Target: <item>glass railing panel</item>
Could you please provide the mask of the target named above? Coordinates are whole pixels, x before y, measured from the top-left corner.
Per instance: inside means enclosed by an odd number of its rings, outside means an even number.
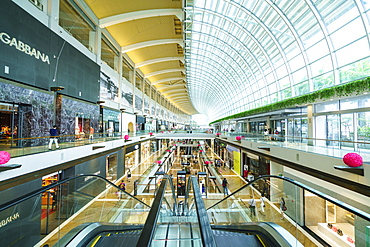
[[[10,153],[11,157],[15,157],[49,151],[49,144],[50,140],[49,136],[45,136],[41,137],[33,137],[21,138],[1,137],[0,140],[0,151],[6,151]],[[105,142],[113,140],[123,139],[125,134],[128,134],[124,132],[115,132],[111,134],[105,133],[96,133],[92,135],[88,134],[82,133],[75,135],[62,135],[57,138],[59,147],[61,149],[76,147],[85,145],[94,144]],[[130,136],[138,136],[145,135],[148,133],[145,132],[141,133],[129,133]],[[53,142],[50,150],[55,150],[57,145]]]
[[[234,225],[243,224],[246,222],[274,222],[287,230],[300,243],[305,246],[315,246],[315,239],[319,239],[324,241],[333,246],[366,246],[366,231],[370,226],[370,215],[351,206],[322,193],[287,178],[275,176],[262,176],[265,178],[259,178],[208,209],[208,216],[212,224],[219,225]],[[260,192],[254,186],[258,181],[270,177],[270,185],[266,195],[262,196]]]
[[[12,228],[0,227],[0,235],[5,236],[9,230],[13,234],[5,240],[10,243],[3,246],[9,246],[20,241],[22,246],[32,246],[38,243],[41,247],[47,244],[51,246],[55,243],[72,229],[84,223],[93,222],[127,223],[134,224],[142,224],[145,222],[149,209],[147,205],[125,193],[120,191],[106,180],[97,176],[79,176],[64,182],[61,181],[40,190],[40,192],[20,198],[11,204],[1,206],[0,216],[4,219],[11,217],[16,224],[12,224]]]

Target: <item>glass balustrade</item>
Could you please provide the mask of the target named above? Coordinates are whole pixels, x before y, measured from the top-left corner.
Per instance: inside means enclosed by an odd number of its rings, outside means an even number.
[[[209,207],[207,211],[211,224],[218,225],[241,225],[247,222],[272,222],[277,224],[284,228],[294,236],[298,242],[305,246],[315,246],[318,241],[324,241],[333,246],[365,246],[369,238],[370,220],[369,214],[351,206],[334,198],[288,178],[276,176],[262,176],[251,183],[241,188],[229,196],[214,205]],[[270,183],[270,189],[262,195],[254,186],[262,180],[268,179]]]
[[[127,193],[123,192],[107,180],[98,176],[86,175],[83,175],[57,182],[40,189],[38,192],[30,194],[4,205],[0,205],[0,215],[1,219],[0,236],[9,236],[2,239],[2,246],[9,246],[13,245],[31,246],[38,244],[42,246],[47,245],[52,246],[72,229],[84,223],[94,222],[136,224],[144,224],[150,209],[148,205]]]

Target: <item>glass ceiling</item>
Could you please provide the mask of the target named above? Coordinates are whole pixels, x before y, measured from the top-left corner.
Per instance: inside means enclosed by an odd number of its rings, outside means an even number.
[[[187,82],[191,99],[198,112],[207,115],[211,121],[241,112],[314,91],[362,78],[370,75],[369,20],[369,10],[370,2],[361,0],[220,0],[186,0],[184,25],[185,29],[185,59]]]

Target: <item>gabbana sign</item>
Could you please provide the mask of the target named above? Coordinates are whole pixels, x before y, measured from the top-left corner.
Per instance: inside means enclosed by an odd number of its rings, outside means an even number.
[[[4,32],[0,32],[0,41],[1,41],[5,44],[15,48],[20,51],[45,63],[50,64],[49,57],[49,56],[43,53],[35,48],[33,48],[27,44],[22,41],[10,36],[10,35]]]
[[[9,223],[19,218],[20,216],[18,212],[8,217],[7,218],[0,221],[0,228],[3,227]]]

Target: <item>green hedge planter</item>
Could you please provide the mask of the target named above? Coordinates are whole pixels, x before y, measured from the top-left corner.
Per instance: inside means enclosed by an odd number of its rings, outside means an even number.
[[[329,99],[335,97],[339,97],[362,94],[370,91],[370,76],[364,79],[351,82],[345,84],[323,89],[307,94],[288,99],[264,106],[236,114],[220,119],[214,121],[209,124],[212,124],[226,120],[244,117],[260,113],[263,113],[282,109],[300,106],[307,104],[316,102],[318,100],[324,100]]]

